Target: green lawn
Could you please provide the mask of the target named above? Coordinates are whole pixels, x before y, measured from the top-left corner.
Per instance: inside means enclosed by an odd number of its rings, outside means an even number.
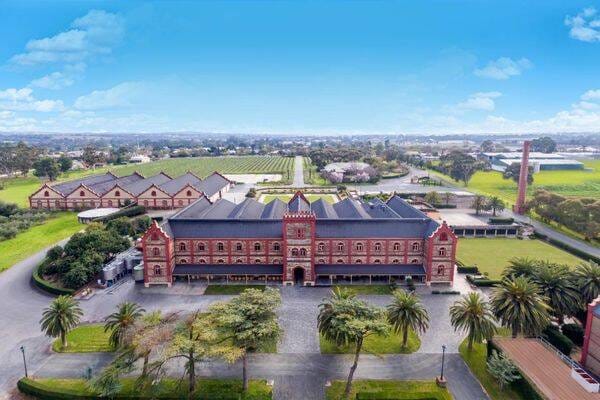
[[[314,202],[322,198],[327,202],[331,204],[336,203],[338,200],[337,196],[330,194],[305,194],[305,196],[309,202]],[[263,203],[268,203],[277,198],[281,200],[286,203],[290,201],[294,194],[277,194],[275,195],[265,195],[263,198]]]
[[[206,295],[235,295],[239,294],[245,290],[250,288],[254,289],[263,290],[268,286],[264,285],[240,285],[236,284],[222,285],[214,285],[210,284],[206,289],[204,293]]]
[[[197,394],[191,399],[202,399],[233,398],[235,394],[240,394],[242,400],[267,400],[272,398],[272,388],[263,380],[250,380],[247,394],[242,395],[242,379],[210,379],[202,378],[197,381]],[[157,399],[166,398],[187,398],[187,380],[184,379],[184,384],[180,379],[166,378],[161,380],[154,389],[141,390],[135,386],[135,378],[121,378],[122,388],[118,395],[133,399],[138,398],[153,398]],[[96,394],[88,388],[88,381],[81,379],[32,379],[22,378],[25,384],[39,389],[44,392],[61,393],[55,398],[69,398],[69,396],[90,396]]]
[[[115,350],[109,343],[110,331],[105,333],[103,324],[84,324],[78,326],[67,334],[67,347],[63,348],[61,345],[60,339],[56,339],[53,343],[52,347],[54,351],[58,352],[75,353],[102,352],[111,352]]]
[[[328,181],[321,176],[317,171],[317,167],[312,164],[309,157],[303,157],[303,166],[304,178],[305,184],[309,185],[318,186],[323,186],[332,185]]]
[[[458,244],[457,257],[464,265],[469,266],[477,265],[481,273],[488,272],[490,279],[498,279],[504,269],[508,264],[509,260],[515,257],[527,257],[533,259],[547,260],[553,262],[575,266],[584,261],[579,258],[558,248],[539,240],[524,240],[501,238],[476,238],[472,239],[462,238]]]
[[[333,291],[337,288],[345,288],[350,290],[358,295],[391,295],[392,291],[392,287],[388,285],[334,285],[332,288]]]
[[[25,259],[29,256],[68,237],[82,229],[82,225],[78,223],[75,213],[69,212],[63,212],[55,214],[56,216],[48,220],[43,224],[31,228],[26,231],[20,233],[14,238],[0,242],[0,271],[7,269],[16,263]]]
[[[406,347],[402,347],[402,336],[392,332],[387,337],[376,335],[368,336],[364,343],[361,353],[388,354],[407,354],[412,353],[418,350],[421,343],[419,338],[415,333],[411,331],[408,337],[408,342]],[[327,341],[324,337],[320,335],[320,348],[322,354],[354,354],[354,346],[347,346],[337,347],[334,343]]]
[[[373,399],[402,400],[417,400],[421,399],[426,400],[452,400],[452,396],[447,389],[438,387],[434,381],[405,381],[383,380],[354,380],[350,398],[354,400],[357,393],[375,393],[381,395],[377,397],[368,397]],[[326,389],[326,400],[342,400],[345,387],[345,381],[334,381],[331,386]]]

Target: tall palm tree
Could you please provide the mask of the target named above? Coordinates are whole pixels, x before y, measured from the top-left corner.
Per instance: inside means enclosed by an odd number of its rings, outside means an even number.
[[[133,326],[137,319],[141,317],[145,310],[135,303],[131,302],[123,302],[117,306],[118,310],[108,316],[105,320],[104,331],[106,332],[110,331],[109,343],[114,347],[120,346],[123,342],[127,330]]]
[[[476,215],[479,215],[481,211],[485,209],[487,205],[487,201],[485,196],[481,195],[475,195],[473,202],[471,206],[474,210],[475,208]]]
[[[581,302],[581,298],[576,285],[571,276],[571,272],[567,266],[555,264],[547,262],[543,262],[538,265],[536,273],[533,279],[540,289],[540,293],[548,299],[548,304],[552,309],[551,313],[556,317],[562,326],[565,315],[571,316],[575,314],[580,307]]]
[[[502,325],[511,329],[513,339],[520,333],[531,335],[539,334],[549,323],[549,312],[550,308],[547,304],[547,298],[539,294],[540,288],[527,277],[510,277],[505,279],[492,290],[491,304],[495,315],[500,321]]]
[[[505,205],[504,201],[499,198],[495,196],[494,196],[489,199],[488,203],[488,207],[492,209],[493,213],[493,216],[496,216],[497,212],[501,212],[505,209]]]
[[[62,295],[54,299],[47,308],[44,309],[40,322],[42,331],[48,336],[53,337],[60,337],[62,347],[65,348],[67,344],[66,334],[78,324],[83,313],[77,301],[70,296]]]
[[[418,297],[415,293],[404,291],[406,290],[398,289],[393,292],[394,300],[387,306],[387,317],[395,333],[402,333],[403,337],[402,342],[403,347],[407,346],[408,334],[410,329],[423,334],[429,328],[429,316],[427,311],[420,301]]]
[[[508,265],[502,273],[502,278],[517,277],[525,276],[523,277],[533,278],[537,267],[537,262],[533,260],[526,257],[515,257],[510,260]]]
[[[600,295],[600,264],[590,260],[579,265],[575,271],[575,280],[583,301],[583,307],[586,308],[588,304]]]
[[[485,301],[479,293],[475,292],[470,292],[454,303],[450,308],[450,315],[452,324],[456,330],[467,331],[468,346],[468,350],[471,351],[474,342],[480,343],[485,339],[491,338],[496,333],[495,319],[489,303]]]

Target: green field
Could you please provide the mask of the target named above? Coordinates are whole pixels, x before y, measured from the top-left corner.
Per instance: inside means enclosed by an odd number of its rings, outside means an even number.
[[[481,273],[488,272],[490,279],[498,279],[504,269],[508,264],[509,260],[516,257],[525,257],[533,259],[539,259],[572,266],[575,266],[584,261],[579,258],[558,248],[539,240],[524,240],[500,238],[479,238],[471,239],[463,238],[458,242],[457,257],[464,265],[469,266],[477,265]]]
[[[110,332],[104,332],[104,326],[100,324],[86,324],[78,326],[67,334],[67,347],[62,349],[60,339],[56,339],[53,343],[52,347],[54,351],[59,352],[77,353],[96,352],[111,352],[115,350],[109,343]]]
[[[376,397],[363,397],[368,399],[411,400],[452,400],[452,396],[447,389],[438,387],[434,381],[405,381],[383,380],[357,380],[353,382],[350,398],[355,399],[356,393],[377,393]],[[345,387],[345,381],[334,381],[331,386],[326,389],[326,400],[342,400]]]
[[[402,336],[392,332],[387,337],[376,335],[368,336],[365,340],[361,353],[388,354],[408,354],[417,351],[420,347],[421,342],[418,336],[412,331],[410,331],[408,337],[407,347],[402,347]],[[354,346],[338,346],[334,343],[330,342],[320,335],[320,348],[322,354],[354,354]]]
[[[236,295],[242,292],[247,289],[256,289],[262,291],[266,289],[267,285],[247,285],[229,284],[225,285],[209,284],[205,290],[204,295]]]
[[[314,202],[322,198],[327,202],[331,204],[336,203],[338,200],[337,196],[330,194],[305,194],[305,196],[310,203]],[[281,200],[286,203],[292,200],[293,194],[278,194],[274,195],[265,195],[262,200],[263,203],[268,203],[277,198]]]
[[[20,233],[14,238],[0,242],[0,271],[2,271],[33,254],[62,240],[83,229],[82,225],[78,223],[75,213],[69,212],[56,213],[56,216],[48,220],[43,224],[31,228],[26,231]]]

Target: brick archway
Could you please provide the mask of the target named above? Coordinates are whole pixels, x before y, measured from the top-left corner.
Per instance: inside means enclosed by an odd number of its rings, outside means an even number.
[[[305,270],[302,266],[298,266],[293,269],[293,276],[294,284],[298,285],[302,285],[304,284],[305,276]]]

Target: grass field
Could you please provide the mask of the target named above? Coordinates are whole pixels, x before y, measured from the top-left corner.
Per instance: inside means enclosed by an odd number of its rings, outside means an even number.
[[[582,262],[583,260],[547,243],[537,240],[526,240],[495,238],[482,238],[468,239],[464,238],[459,241],[457,253],[457,258],[465,265],[469,266],[476,265],[482,273],[486,271],[491,279],[498,279],[504,269],[508,264],[509,260],[515,257],[527,257],[533,259],[547,260],[553,262],[575,266]]]
[[[332,288],[333,291],[337,288],[344,288],[349,290],[358,295],[391,295],[392,291],[392,287],[389,285],[334,285]]]
[[[412,331],[410,331],[408,337],[407,347],[402,347],[402,336],[392,332],[387,337],[376,335],[368,336],[365,340],[361,353],[388,354],[407,354],[412,353],[418,350],[421,343],[419,337]],[[321,352],[323,354],[354,354],[354,346],[344,346],[338,347],[333,343],[328,341],[320,335],[319,339]]]
[[[190,399],[226,399],[239,398],[243,400],[268,400],[272,398],[272,388],[263,380],[250,380],[247,394],[242,394],[242,379],[214,379],[202,378],[197,381],[197,394]],[[121,389],[117,395],[123,398],[148,398],[160,399],[165,398],[172,399],[176,398],[187,399],[187,379],[182,383],[181,379],[169,378],[164,378],[153,387],[141,390],[135,383],[136,377],[120,379]],[[52,393],[57,393],[54,398],[71,398],[75,396],[95,396],[88,386],[89,381],[82,379],[45,379],[41,378],[29,379],[24,378],[26,383],[45,392]]]
[[[26,231],[19,233],[15,238],[0,242],[0,271],[7,269],[16,263],[23,260],[29,256],[68,237],[82,229],[82,225],[78,223],[75,213],[69,212],[56,213],[54,218],[47,220],[44,224],[33,227]]]
[[[321,176],[317,171],[317,167],[312,164],[309,157],[303,157],[303,168],[304,178],[305,184],[310,185],[319,186],[323,186],[332,185],[328,181]]]
[[[257,289],[262,291],[266,289],[267,285],[239,285],[235,284],[223,285],[217,285],[209,284],[204,293],[206,295],[235,295],[239,294],[245,290],[250,288]]]
[[[67,347],[63,349],[59,338],[54,341],[52,347],[55,352],[77,353],[98,352],[111,352],[115,350],[109,343],[110,331],[105,333],[103,324],[85,324],[77,327],[67,334]]]
[[[353,382],[350,398],[355,399],[356,394],[360,392],[365,393],[377,393],[377,397],[364,397],[373,399],[414,400],[452,400],[452,396],[447,389],[438,387],[434,381],[405,381],[383,380],[357,380]],[[342,400],[345,387],[345,381],[334,381],[331,386],[326,389],[326,400]]]
[[[331,194],[305,194],[305,196],[309,202],[313,202],[318,200],[322,198],[327,202],[331,204],[335,203],[339,200],[337,197]],[[262,199],[262,203],[268,203],[277,198],[281,200],[286,203],[290,201],[294,194],[278,194],[276,195],[265,195]]]

